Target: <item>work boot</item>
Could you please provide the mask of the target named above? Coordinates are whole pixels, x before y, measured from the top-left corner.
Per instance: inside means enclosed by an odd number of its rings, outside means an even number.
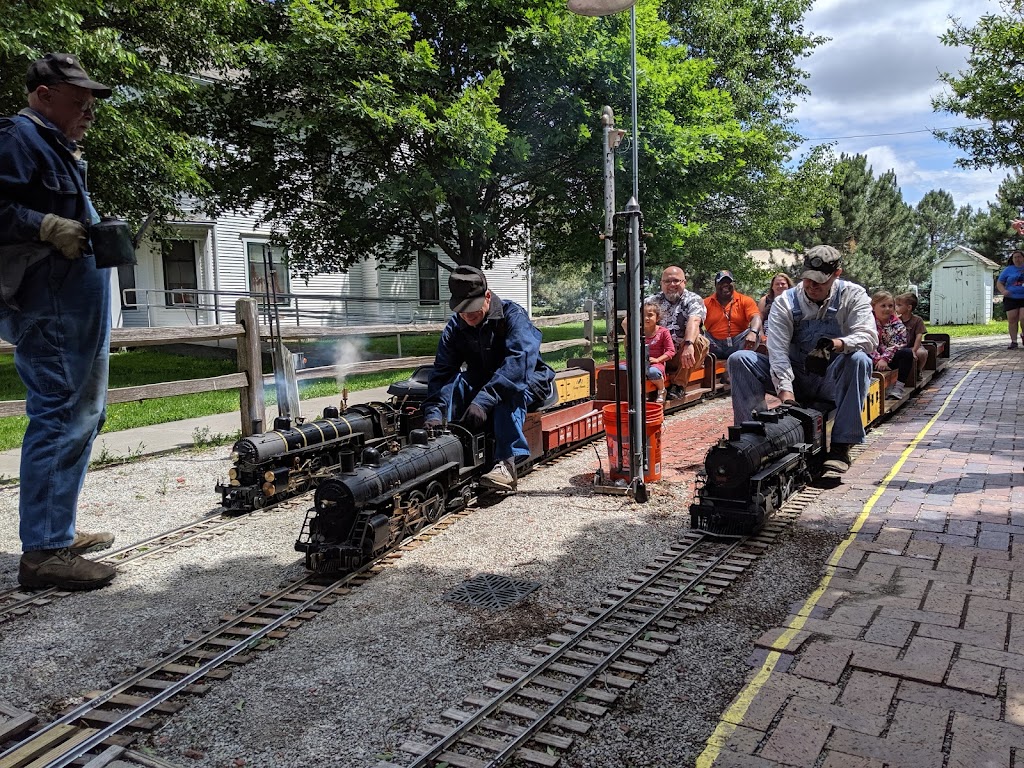
[[[480,485],[483,487],[506,492],[515,492],[517,487],[517,479],[514,464],[512,460],[503,460],[497,462],[492,470],[480,478]]]
[[[19,582],[22,587],[29,589],[39,589],[50,587],[67,590],[89,590],[103,587],[113,579],[116,573],[115,568],[107,564],[89,560],[71,552],[69,548],[31,551],[23,553],[19,566]]]
[[[684,394],[684,389],[679,385],[672,384],[667,391],[667,400],[674,400],[681,399]]]
[[[847,472],[850,468],[851,463],[850,452],[851,444],[833,443],[827,459],[824,463],[824,470],[831,471],[840,474]]]
[[[72,554],[77,555],[81,555],[101,551],[110,548],[114,541],[114,537],[111,533],[107,532],[86,533],[76,530],[74,540],[69,548]]]

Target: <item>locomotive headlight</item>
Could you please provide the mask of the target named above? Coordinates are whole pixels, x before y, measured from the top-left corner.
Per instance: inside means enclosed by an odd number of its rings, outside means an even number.
[[[229,459],[233,462],[237,462],[239,459],[239,453],[236,451],[232,451],[229,456]]]

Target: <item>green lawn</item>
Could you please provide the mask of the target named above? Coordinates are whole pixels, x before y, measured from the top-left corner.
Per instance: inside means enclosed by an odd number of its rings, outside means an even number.
[[[234,373],[236,369],[234,361],[204,359],[172,354],[152,349],[139,349],[111,354],[110,387],[117,388],[185,379],[203,378]],[[104,433],[236,410],[240,407],[237,390],[229,390],[152,399],[144,401],[109,405]],[[0,357],[0,400],[25,399],[25,390],[15,371],[12,356],[4,355]],[[1003,320],[984,325],[932,326],[929,331],[957,337],[1007,334],[1007,322]],[[351,392],[385,385],[408,377],[412,373],[411,369],[381,373],[352,375],[345,382]],[[20,446],[27,423],[27,417],[0,417],[0,451]],[[402,338],[402,356],[430,356],[436,349],[438,335],[410,336]],[[305,399],[339,394],[338,383],[332,378],[300,383],[300,398]],[[541,329],[546,342],[582,337],[582,322]],[[397,355],[397,344],[394,337],[370,339],[366,351],[380,355]],[[580,347],[545,355],[545,360],[556,369],[564,368],[568,359],[581,355],[584,350]],[[594,356],[600,363],[606,360],[605,345],[598,345]],[[266,397],[269,404],[277,402],[273,386],[267,388]],[[597,320],[595,333],[604,334],[604,321]]]

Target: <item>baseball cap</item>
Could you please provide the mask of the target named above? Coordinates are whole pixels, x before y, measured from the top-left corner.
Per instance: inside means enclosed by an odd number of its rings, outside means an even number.
[[[819,245],[806,250],[804,257],[804,269],[800,279],[809,279],[815,282],[822,283],[826,282],[841,266],[841,253],[832,246],[824,245]]]
[[[67,83],[91,90],[96,98],[109,98],[112,94],[112,89],[108,86],[90,79],[86,71],[75,56],[65,53],[48,53],[43,57],[32,62],[28,69],[26,77],[26,87],[31,94],[41,85],[56,85],[62,83]]]
[[[449,305],[451,310],[458,313],[478,311],[482,308],[488,288],[486,278],[483,272],[476,268],[463,265],[455,268],[449,277],[449,287],[451,294]]]
[[[720,270],[715,276],[714,281],[716,285],[723,280],[728,280],[733,283],[734,279],[732,273],[728,270]]]

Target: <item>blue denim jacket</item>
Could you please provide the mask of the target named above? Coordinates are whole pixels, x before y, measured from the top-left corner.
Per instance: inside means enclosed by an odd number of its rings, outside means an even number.
[[[33,110],[25,109],[17,116],[0,119],[0,247],[26,243],[38,247],[40,226],[44,216],[49,213],[79,221],[87,227],[99,219],[89,199],[86,184],[85,163],[79,158],[76,143],[66,139],[57,127]],[[91,254],[91,246],[87,245],[84,256]]]
[[[498,402],[515,392],[527,394],[527,405],[548,395],[555,373],[540,357],[541,334],[522,307],[511,301],[503,301],[492,292],[490,310],[481,324],[475,327],[469,326],[456,314],[452,316],[442,333],[428,387],[428,395],[423,407],[428,418],[439,413],[441,404],[450,398],[450,385],[465,363],[466,367],[464,376],[476,392],[473,402],[489,413]]]

